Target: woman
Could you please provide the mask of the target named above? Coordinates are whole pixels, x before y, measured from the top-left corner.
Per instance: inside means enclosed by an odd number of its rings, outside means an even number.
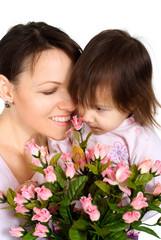
[[[10,29],[6,35],[0,40],[0,95],[5,103],[5,108],[0,117],[0,190],[6,194],[8,188],[16,189],[21,184],[28,180],[41,182],[41,175],[37,174],[28,166],[32,164],[32,158],[26,153],[24,148],[27,142],[33,138],[38,145],[47,146],[47,141],[46,136],[60,141],[66,137],[65,133],[70,128],[70,117],[75,108],[68,92],[68,85],[73,67],[81,53],[80,47],[66,34],[58,29],[41,22],[32,22],[25,25],[20,24]],[[14,217],[10,210],[4,210],[0,209],[0,239],[6,240],[13,239],[9,234],[9,229],[20,224],[20,220]]]

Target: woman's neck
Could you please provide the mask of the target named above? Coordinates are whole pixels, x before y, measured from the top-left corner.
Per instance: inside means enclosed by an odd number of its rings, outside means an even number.
[[[21,124],[13,118],[12,118],[8,112],[4,110],[1,116],[0,117],[0,142],[3,142],[4,146],[5,145],[11,146],[21,153],[24,153],[24,148],[27,142],[34,138],[35,142],[39,145],[45,145],[46,143],[46,138],[39,134],[30,130],[26,127]]]

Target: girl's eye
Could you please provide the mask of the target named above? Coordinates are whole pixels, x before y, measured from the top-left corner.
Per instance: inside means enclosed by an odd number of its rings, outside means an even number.
[[[100,111],[104,111],[106,109],[100,108],[96,108]]]
[[[57,89],[53,89],[55,90],[43,92],[44,95],[51,95],[57,91]]]

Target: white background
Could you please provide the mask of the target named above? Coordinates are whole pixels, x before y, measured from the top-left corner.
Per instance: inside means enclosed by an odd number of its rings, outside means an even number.
[[[0,0],[0,39],[4,35],[11,26],[21,23],[26,23],[29,21],[43,21],[49,24],[60,28],[66,32],[84,48],[88,41],[96,34],[105,29],[110,29],[117,28],[129,31],[129,33],[135,37],[138,37],[146,46],[151,56],[153,65],[153,83],[155,92],[158,99],[161,103],[161,28],[161,0],[78,0],[11,0]],[[153,240],[157,238],[141,233],[139,240],[147,239],[148,240]],[[158,110],[157,120],[161,125],[161,110]],[[0,112],[2,111],[4,104],[0,98]],[[161,138],[161,130],[156,129],[157,133]],[[156,229],[158,234],[161,227],[155,227],[154,230]],[[156,217],[149,220],[150,222],[155,221]]]

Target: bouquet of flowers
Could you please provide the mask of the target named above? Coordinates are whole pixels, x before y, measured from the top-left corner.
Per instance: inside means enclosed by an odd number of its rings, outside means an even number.
[[[109,146],[102,145],[98,143],[94,148],[87,149],[87,142],[92,133],[91,131],[84,141],[82,131],[83,120],[74,116],[72,121],[74,125],[72,129],[76,140],[78,144],[73,146],[74,150],[77,154],[73,155],[69,152],[65,153],[58,153],[53,156],[49,154],[46,148],[37,146],[33,140],[27,144],[26,148],[33,157],[33,169],[44,175],[44,183],[37,187],[32,185],[23,187],[20,193],[15,193],[12,189],[8,189],[7,196],[0,192],[0,202],[9,204],[11,209],[15,211],[15,216],[19,218],[24,218],[25,222],[23,226],[19,226],[10,230],[10,235],[29,240],[46,237],[57,240],[115,240],[117,239],[122,240],[127,239],[127,234],[135,233],[137,231],[144,231],[154,236],[159,238],[155,232],[143,224],[141,220],[148,211],[153,210],[161,214],[160,203],[161,205],[161,184],[157,183],[154,189],[153,193],[146,192],[146,186],[152,179],[161,174],[161,161],[157,160],[154,164],[150,159],[144,159],[137,167],[136,165],[128,166],[122,161],[117,164],[111,161],[108,156]],[[158,219],[154,225],[161,225],[161,219]]]

